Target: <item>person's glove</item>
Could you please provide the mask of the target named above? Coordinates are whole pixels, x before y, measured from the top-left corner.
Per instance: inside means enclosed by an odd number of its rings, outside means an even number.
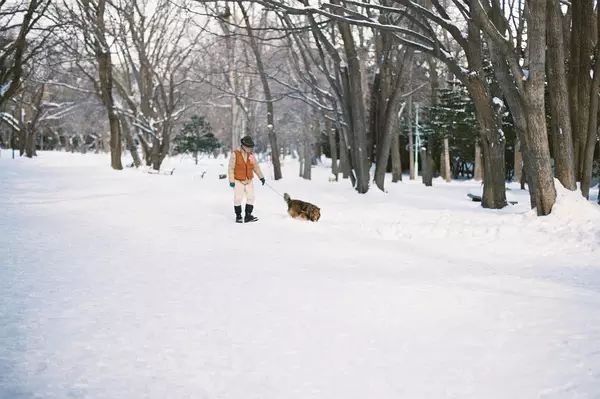
[[[235,183],[234,182],[230,182],[229,185],[232,189],[233,188],[235,187]]]
[[[265,178],[261,178],[260,180],[263,186],[265,185]]]

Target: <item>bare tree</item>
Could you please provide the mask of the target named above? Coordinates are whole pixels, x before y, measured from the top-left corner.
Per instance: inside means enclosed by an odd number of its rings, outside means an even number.
[[[527,17],[527,45],[526,52],[529,66],[525,71],[519,66],[521,50],[515,48],[512,40],[508,40],[501,32],[505,32],[513,37],[507,21],[497,0],[493,0],[484,7],[480,1],[475,2],[474,16],[481,29],[485,32],[496,76],[511,111],[523,150],[524,163],[531,200],[531,207],[537,209],[538,215],[546,215],[550,213],[556,197],[551,165],[546,123],[544,95],[545,74],[546,22],[546,1],[538,0],[529,2]]]
[[[375,45],[376,71],[372,87],[371,116],[371,131],[376,143],[376,156],[375,183],[383,192],[384,188],[384,180],[390,155],[395,156],[396,179],[398,175],[399,154],[397,135],[393,134],[394,123],[398,117],[401,99],[408,95],[404,92],[406,80],[406,69],[410,70],[407,75],[411,76],[410,69],[412,68],[413,50],[406,46],[399,47],[394,35],[387,31],[374,31],[376,46]],[[381,23],[388,23],[393,21],[392,15],[384,12],[380,17]]]
[[[593,150],[587,143],[595,143],[596,132],[589,131],[591,118],[597,118],[596,114],[592,115],[591,104],[592,98],[597,95],[597,89],[594,94],[591,74],[592,64],[594,60],[594,42],[596,38],[594,34],[594,14],[598,12],[598,4],[594,13],[594,1],[573,1],[570,9],[571,21],[570,46],[568,65],[569,69],[568,83],[570,107],[570,114],[572,126],[575,164],[577,180],[581,182],[581,189],[584,196],[588,197],[592,166],[589,160],[588,152],[593,154]]]
[[[115,85],[126,108],[118,110],[128,116],[141,144],[146,163],[158,171],[169,151],[173,126],[186,107],[182,100],[181,86],[188,81],[187,74],[191,64],[190,54],[199,34],[190,35],[190,17],[185,15],[182,10],[167,0],[162,0],[150,7],[136,0],[117,4],[118,20],[114,21],[113,34],[119,49],[120,63],[123,67],[115,79]],[[129,129],[129,125],[125,120],[123,124]]]
[[[16,1],[7,4],[7,0],[0,0],[0,39],[2,46],[2,51],[0,55],[0,108],[16,94],[20,87],[26,64],[37,53],[42,50],[51,28],[47,26],[45,34],[38,35],[35,40],[31,38],[31,32],[38,25],[51,1],[47,0]],[[12,36],[16,30],[16,36]]]
[[[115,104],[113,96],[113,69],[111,53],[106,37],[105,18],[106,0],[99,0],[95,8],[92,1],[80,0],[83,6],[83,10],[87,13],[93,11],[90,7],[94,7],[96,15],[94,31],[96,54],[96,58],[98,66],[99,79],[103,102],[107,110],[111,135],[110,134],[111,164],[112,168],[118,170],[122,169],[121,156],[122,149],[121,134],[118,117],[115,108]]]
[[[573,154],[573,145],[569,104],[565,63],[565,52],[564,35],[562,25],[562,14],[560,10],[560,0],[547,0],[547,35],[548,61],[547,68],[552,122],[557,125],[553,135],[555,147],[556,175],[563,185],[570,190],[576,190],[575,162]]]
[[[585,118],[585,111],[581,111],[580,121],[586,128],[586,135],[585,150],[582,156],[583,157],[582,176],[581,190],[584,197],[589,198],[589,194],[592,177],[594,154],[599,135],[598,130],[599,108],[600,84],[600,6],[596,1],[596,30],[597,34],[593,59],[589,58],[593,63],[593,78],[590,85],[589,100],[584,99],[590,103],[580,109],[587,110],[587,125]],[[590,12],[589,8],[585,11]],[[583,89],[585,90],[585,84]]]
[[[411,0],[393,0],[397,6],[391,7],[348,1],[344,4],[369,9],[384,10],[408,16],[410,21],[418,27],[419,31],[395,25],[377,23],[367,16],[342,6],[337,2],[324,3],[321,8],[297,8],[284,5],[271,0],[256,0],[263,4],[268,4],[274,7],[281,7],[289,13],[309,14],[316,13],[338,21],[340,27],[346,24],[369,26],[375,29],[392,31],[398,42],[429,55],[443,62],[456,77],[464,83],[475,103],[477,119],[480,127],[481,142],[485,167],[489,172],[484,175],[484,189],[482,205],[488,208],[501,208],[506,205],[504,152],[505,144],[500,115],[496,111],[493,104],[493,98],[484,72],[483,51],[480,29],[469,16],[470,12],[463,6],[460,11],[465,15],[468,33],[466,36],[452,20],[443,6],[436,0],[432,1],[434,12]],[[464,51],[467,62],[467,68],[462,67],[459,63],[446,49],[433,28],[433,25],[445,30]],[[355,101],[363,96],[353,95],[349,101]],[[350,143],[352,148],[355,148],[354,143]],[[349,98],[346,94],[342,98]]]
[[[101,99],[108,116],[110,135],[111,168],[118,170],[123,168],[121,160],[122,147],[119,120],[115,106],[114,91],[113,64],[111,50],[107,37],[106,15],[107,5],[106,0],[77,0],[75,7],[65,3],[63,9],[58,7],[54,10],[56,19],[64,17],[63,11],[67,12],[72,26],[82,38],[84,48],[88,54],[93,55],[95,63],[94,67],[96,75],[91,73],[82,65],[78,64],[82,72],[87,75],[94,84],[96,92]],[[75,52],[80,49],[69,47]],[[63,40],[64,44],[69,40]]]
[[[271,150],[271,158],[273,166],[274,178],[276,180],[281,179],[282,175],[281,170],[279,147],[274,126],[274,114],[273,99],[265,67],[263,63],[262,55],[247,12],[241,1],[237,1],[238,5],[242,13],[244,19],[246,31],[249,39],[250,46],[254,55],[259,76],[262,84],[266,104],[267,116],[267,127]]]

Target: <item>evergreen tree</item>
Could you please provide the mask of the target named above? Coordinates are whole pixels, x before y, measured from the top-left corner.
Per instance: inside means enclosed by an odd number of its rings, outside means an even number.
[[[198,153],[211,153],[222,146],[221,145],[212,132],[212,128],[209,122],[202,116],[193,115],[189,122],[185,123],[183,127],[174,140],[174,151],[176,154],[187,153],[192,153],[196,164],[198,163]]]
[[[454,178],[461,176],[471,177],[475,159],[475,144],[479,134],[474,105],[465,87],[459,82],[448,82],[447,87],[439,90],[439,100],[436,106],[426,108],[425,119],[421,125],[425,141],[430,137],[434,138],[433,143],[442,143],[444,138],[448,138],[450,147],[452,173]],[[512,118],[508,110],[503,109],[503,130],[506,141],[506,161],[507,179],[511,177],[513,172],[514,143],[516,134],[514,128]],[[441,149],[439,145],[434,148],[434,159],[438,160]],[[496,106],[501,106],[499,102]]]
[[[454,178],[466,174],[470,175],[474,163],[475,141],[478,136],[478,128],[473,103],[469,96],[465,87],[455,82],[450,82],[448,86],[439,90],[439,100],[436,106],[426,108],[425,119],[422,125],[422,132],[427,141],[433,137],[432,143],[443,143],[443,138],[448,138],[452,160],[451,165]],[[442,150],[439,144],[433,150],[435,160],[439,159],[439,155]]]

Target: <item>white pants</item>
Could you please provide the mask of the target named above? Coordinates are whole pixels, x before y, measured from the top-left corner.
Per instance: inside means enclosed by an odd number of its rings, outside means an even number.
[[[246,185],[240,181],[236,180],[234,188],[234,206],[238,206],[242,205],[243,198],[246,197],[246,204],[253,205],[255,200],[253,185],[253,181],[250,180]]]

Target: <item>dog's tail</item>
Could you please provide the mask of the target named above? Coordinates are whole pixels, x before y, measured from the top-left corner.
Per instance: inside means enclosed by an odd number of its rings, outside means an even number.
[[[288,195],[290,194],[284,193],[283,197],[287,204],[288,202],[288,205],[291,200],[291,197]]]

